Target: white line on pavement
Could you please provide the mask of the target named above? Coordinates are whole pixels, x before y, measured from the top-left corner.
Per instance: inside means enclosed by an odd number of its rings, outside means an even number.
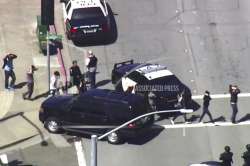
[[[80,138],[79,140],[75,140],[74,144],[76,149],[78,161],[78,165],[81,166],[86,166],[86,161],[83,149],[82,141]]]
[[[211,95],[210,94],[211,98],[215,99],[230,98],[230,94],[213,94],[215,95]],[[239,95],[238,93],[238,97],[250,97],[250,93],[240,93]],[[192,96],[192,99],[203,99],[203,95],[194,95],[196,96]]]
[[[223,122],[207,123],[201,123],[185,124],[186,123],[181,124],[167,125],[160,125],[163,127],[167,129],[170,128],[168,129],[175,128],[192,128],[205,127],[220,126],[239,126],[250,125],[250,121],[245,121],[243,122],[242,122],[234,124],[230,122]]]

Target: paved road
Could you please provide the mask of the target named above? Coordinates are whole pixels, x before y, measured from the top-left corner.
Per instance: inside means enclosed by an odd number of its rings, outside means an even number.
[[[234,83],[238,84],[243,92],[250,92],[248,85],[249,79],[249,67],[248,63],[250,59],[248,55],[249,51],[248,45],[249,35],[249,11],[250,2],[242,0],[205,0],[201,1],[195,0],[158,0],[154,1],[150,0],[137,0],[136,3],[131,0],[111,0],[109,1],[114,13],[119,14],[115,17],[118,29],[118,38],[115,43],[107,46],[77,47],[73,46],[71,42],[68,43],[68,51],[70,56],[67,61],[68,65],[72,59],[78,60],[83,70],[85,49],[93,49],[99,59],[99,63],[97,81],[110,79],[110,73],[113,67],[113,63],[133,58],[137,61],[142,62],[150,61],[166,65],[185,83],[192,89],[193,94],[202,94],[204,90],[208,89],[214,94],[227,92],[229,83]],[[176,165],[185,166],[191,163],[214,160],[218,160],[218,155],[222,152],[224,145],[231,145],[234,153],[235,166],[241,165],[242,163],[240,156],[249,137],[248,126],[234,126],[220,127],[216,127],[191,128],[185,129],[185,136],[183,136],[183,129],[165,129],[160,132],[154,131],[155,137],[146,139],[133,140],[123,145],[115,146],[108,145],[106,142],[99,143],[98,163],[103,166],[112,165],[126,165],[149,166],[156,165],[169,166]],[[222,114],[228,121],[230,118],[230,108],[228,103],[228,99],[214,99],[211,105],[211,109],[214,117],[219,118]],[[40,165],[54,165],[52,161],[47,160],[43,161],[30,154],[41,153],[38,145],[22,151],[25,157],[27,162],[32,161],[32,163]],[[239,105],[240,112],[238,118],[247,117],[249,104],[249,98],[241,98]],[[84,149],[87,165],[89,162],[89,139],[84,139]],[[68,160],[73,160],[71,165],[75,165],[74,147],[71,146],[69,151],[71,152]],[[57,145],[57,150],[61,152],[66,147],[60,147],[68,143],[61,143],[61,145]],[[166,120],[158,123],[165,125],[170,123]],[[102,87],[113,87],[109,84]],[[66,151],[61,156],[67,156]],[[57,6],[58,12],[61,6]],[[64,40],[64,45],[68,42]]]
[[[97,77],[98,81],[109,79],[113,64],[122,60],[133,59],[140,62],[154,62],[166,65],[186,84],[191,88],[194,95],[202,94],[206,89],[211,91],[212,94],[223,93],[227,93],[229,83],[238,84],[243,92],[249,92],[249,55],[248,41],[249,39],[249,2],[245,1],[229,0],[222,0],[218,1],[210,0],[198,1],[192,0],[188,1],[182,0],[163,0],[149,1],[151,0],[126,1],[119,0],[114,1],[110,0],[109,2],[114,12],[119,15],[115,16],[118,29],[118,40],[114,44],[106,46],[74,48],[70,46],[69,48],[72,59],[76,59],[83,63],[82,55],[85,53],[79,49],[93,49],[99,59],[99,69],[100,73]],[[181,129],[175,129],[165,130],[156,138],[144,145],[123,145],[114,147],[103,143],[100,144],[99,157],[99,164],[104,166],[107,165],[148,165],[186,165],[193,162],[199,162],[213,160],[218,160],[218,156],[222,151],[225,145],[231,145],[235,154],[235,165],[241,165],[242,162],[240,157],[249,136],[246,127],[213,127],[188,129],[185,137],[183,137]],[[217,99],[212,101],[211,110],[215,117],[221,119],[222,114],[228,121],[230,118],[230,110],[228,99]],[[248,113],[249,99],[245,98],[240,101],[240,113],[239,118],[243,117]],[[88,153],[89,140],[86,140],[85,145]],[[112,87],[110,84],[103,87]],[[160,122],[164,124],[168,122]]]

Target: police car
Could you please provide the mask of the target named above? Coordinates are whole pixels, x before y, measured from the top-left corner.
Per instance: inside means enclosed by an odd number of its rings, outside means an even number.
[[[114,84],[116,90],[140,94],[146,96],[150,91],[154,91],[157,98],[156,104],[157,110],[176,109],[180,109],[180,98],[185,99],[185,107],[190,108],[191,97],[191,93],[190,89],[186,86],[165,66],[157,64],[146,64],[134,63],[132,59],[129,61],[122,62],[120,63],[116,63],[112,71],[112,84]]]
[[[110,22],[108,10],[106,1],[104,0],[61,0],[62,3],[63,1],[63,10],[64,20],[66,28],[66,35],[69,40],[78,41],[84,39],[88,37],[98,36],[102,36],[109,32],[110,26]]]

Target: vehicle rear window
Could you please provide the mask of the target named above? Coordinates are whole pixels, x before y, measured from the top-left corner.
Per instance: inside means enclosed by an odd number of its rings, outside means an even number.
[[[104,17],[104,16],[100,8],[98,7],[94,7],[90,8],[83,8],[75,9],[72,14],[72,19],[75,20],[89,19],[96,18]]]

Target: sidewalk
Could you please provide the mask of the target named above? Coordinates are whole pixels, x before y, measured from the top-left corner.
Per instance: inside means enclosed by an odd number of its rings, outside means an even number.
[[[43,133],[46,133],[42,125],[38,119],[38,111],[42,101],[47,98],[44,94],[48,91],[47,56],[45,56],[39,52],[38,42],[36,36],[36,16],[40,14],[40,1],[22,1],[22,3],[18,3],[14,1],[10,1],[10,2],[2,4],[1,9],[1,14],[2,18],[9,18],[0,20],[0,62],[1,60],[0,66],[2,66],[2,58],[9,52],[17,55],[18,57],[13,61],[14,65],[14,69],[16,76],[16,84],[17,88],[13,92],[4,90],[4,72],[1,68],[0,81],[0,119],[16,114],[21,114],[8,119],[0,121],[1,134],[0,135],[0,148],[2,149],[6,146],[10,145]],[[39,70],[35,72],[34,77],[35,81],[34,90],[32,97],[37,99],[32,101],[24,100],[22,98],[22,93],[28,90],[26,86],[25,87],[26,73],[30,65],[34,64]],[[56,55],[51,55],[51,74],[56,70],[60,70],[60,65]],[[9,10],[9,6],[11,6],[14,10]],[[48,139],[45,136],[44,139]],[[18,14],[15,12],[18,11]]]

